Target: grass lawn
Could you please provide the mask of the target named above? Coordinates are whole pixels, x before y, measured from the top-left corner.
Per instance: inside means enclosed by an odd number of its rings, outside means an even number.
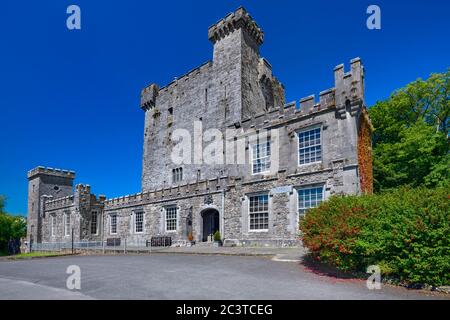
[[[22,253],[17,255],[11,256],[10,255],[10,259],[24,259],[38,257],[51,257],[56,256],[65,255],[64,253],[54,252],[33,252],[31,253]]]

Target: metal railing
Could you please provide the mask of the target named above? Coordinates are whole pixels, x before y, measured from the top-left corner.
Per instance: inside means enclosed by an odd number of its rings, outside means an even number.
[[[68,252],[90,251],[113,252],[124,253],[136,251],[145,251],[150,252],[155,250],[162,249],[172,246],[172,240],[168,237],[151,237],[153,238],[142,240],[132,240],[125,238],[109,238],[103,241],[84,241],[74,242],[70,241],[64,242],[55,242],[33,243],[31,245],[31,251],[37,251]]]

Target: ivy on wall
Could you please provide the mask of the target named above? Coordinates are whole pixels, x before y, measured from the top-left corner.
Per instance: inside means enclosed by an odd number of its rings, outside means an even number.
[[[359,169],[360,181],[361,189],[363,193],[369,194],[373,193],[373,174],[372,151],[372,126],[368,117],[367,112],[364,108],[360,117],[358,132],[358,157]]]

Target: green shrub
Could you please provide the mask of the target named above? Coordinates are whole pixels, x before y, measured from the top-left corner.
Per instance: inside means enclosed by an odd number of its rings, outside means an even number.
[[[304,243],[314,258],[333,265],[342,270],[360,271],[364,272],[369,265],[379,265],[383,274],[407,283],[413,284],[446,285],[450,284],[450,193],[448,188],[443,187],[435,189],[418,188],[414,189],[402,188],[388,191],[378,195],[348,196],[332,197],[318,207],[308,211],[300,226]]]
[[[214,241],[221,241],[221,235],[219,231],[216,231],[213,236]]]

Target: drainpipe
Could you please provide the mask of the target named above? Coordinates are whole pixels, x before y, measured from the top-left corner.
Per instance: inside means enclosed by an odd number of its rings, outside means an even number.
[[[104,255],[105,251],[105,221],[106,215],[104,210],[103,209],[102,216],[102,239],[101,237],[102,245],[102,252]]]
[[[225,211],[224,213],[225,199],[225,190],[222,190],[222,205],[221,226],[221,232],[220,230],[222,237],[222,241],[224,238],[224,217]]]

